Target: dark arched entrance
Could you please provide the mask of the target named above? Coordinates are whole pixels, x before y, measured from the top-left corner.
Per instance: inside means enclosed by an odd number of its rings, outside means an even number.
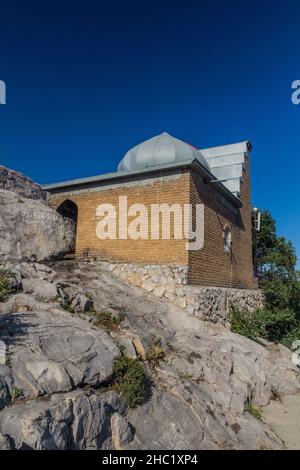
[[[67,199],[57,208],[57,212],[63,216],[64,218],[68,218],[72,220],[77,224],[78,208],[76,204],[72,201]]]
[[[61,203],[57,209],[57,212],[63,217],[72,221],[74,226],[74,242],[72,248],[69,252],[69,254],[75,254],[76,238],[77,226],[78,212],[78,208],[76,204],[72,201],[68,199]]]

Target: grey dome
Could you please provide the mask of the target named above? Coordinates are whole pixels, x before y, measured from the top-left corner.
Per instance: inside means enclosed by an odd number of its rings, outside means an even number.
[[[165,132],[153,137],[137,145],[128,151],[118,165],[118,171],[128,171],[144,169],[150,167],[196,159],[208,170],[210,171],[209,165],[199,150]]]

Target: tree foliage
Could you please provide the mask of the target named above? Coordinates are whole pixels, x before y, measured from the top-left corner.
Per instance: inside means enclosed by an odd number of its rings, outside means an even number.
[[[259,276],[260,280],[266,279],[269,280],[274,279],[284,281],[294,280],[297,279],[296,265],[297,259],[294,247],[291,242],[282,236],[277,236],[276,231],[276,225],[274,219],[269,211],[261,211],[261,226],[260,231],[254,233],[254,247],[255,245],[255,236],[256,238],[256,244]]]
[[[300,286],[299,273],[296,269],[297,258],[293,244],[283,236],[278,236],[276,232],[276,222],[269,211],[261,211],[261,226],[259,232],[253,231],[253,246],[256,251],[259,285],[264,290],[266,302],[263,309],[254,313],[250,319],[249,313],[233,311],[232,316],[232,330],[253,339],[264,337],[272,341],[280,342],[291,348],[293,340],[300,339]]]

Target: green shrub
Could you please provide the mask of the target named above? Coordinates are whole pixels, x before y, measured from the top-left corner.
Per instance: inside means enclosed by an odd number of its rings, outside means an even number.
[[[146,399],[147,387],[147,375],[143,364],[138,359],[134,359],[123,356],[114,361],[114,371],[115,387],[121,395],[127,405],[132,408],[143,403]]]
[[[13,387],[11,394],[11,402],[12,404],[16,401],[23,396],[23,392],[20,388],[16,387]]]
[[[260,286],[263,290],[265,296],[266,304],[270,308],[278,310],[281,309],[285,309],[289,307],[291,298],[292,291],[292,286],[288,283],[283,283],[281,279],[275,278],[267,278],[260,281]]]
[[[294,328],[297,326],[297,321],[295,315],[293,311],[289,309],[272,309],[266,308],[261,311],[262,315],[262,320],[264,324],[264,337],[271,341],[277,342],[281,342],[283,337],[287,334]]]
[[[256,341],[259,336],[264,336],[264,326],[262,317],[261,310],[257,310],[253,312],[251,312],[233,307],[231,310],[230,320],[231,322],[231,331],[238,334],[242,335],[248,338]]]
[[[62,304],[61,302],[61,307],[68,312],[73,313],[75,312],[74,308],[69,300],[63,300]]]
[[[2,267],[0,267],[0,302],[1,302],[5,301],[8,297],[8,296],[12,294],[15,290],[13,283],[13,274],[9,271],[6,269]]]
[[[272,341],[280,342],[289,347],[291,347],[292,342],[300,338],[300,273],[297,269],[297,258],[295,249],[292,243],[284,237],[276,235],[276,222],[269,211],[263,210],[261,213],[261,218],[260,231],[253,230],[253,246],[258,264],[258,273],[259,287],[263,289],[265,297],[265,308],[261,311],[261,316],[263,323],[263,332],[264,337]],[[244,334],[244,325],[240,329]]]
[[[263,338],[269,341],[280,342],[290,348],[293,341],[300,338],[300,323],[291,309],[276,309],[264,308],[251,313],[245,310],[241,310],[237,308],[232,308],[231,315],[231,331],[238,334],[245,336],[255,341],[259,341],[259,337]]]
[[[151,363],[153,366],[157,366],[161,360],[163,360],[165,356],[165,353],[161,346],[161,342],[159,341],[157,341],[150,349],[146,356],[147,361]]]
[[[99,313],[95,311],[91,313],[95,316],[96,320],[93,324],[98,327],[101,328],[105,328],[109,330],[115,330],[117,326],[121,323],[121,319],[117,317],[113,316],[114,315],[110,312],[101,312]]]
[[[288,332],[282,337],[280,342],[285,346],[290,349],[292,348],[293,341],[300,340],[300,324],[298,323],[296,327],[292,329]]]

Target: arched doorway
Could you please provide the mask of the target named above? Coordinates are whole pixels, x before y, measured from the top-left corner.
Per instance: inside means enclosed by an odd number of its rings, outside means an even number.
[[[77,225],[78,213],[78,208],[76,204],[72,201],[68,199],[65,200],[65,201],[58,206],[57,211],[61,216],[71,221],[74,227],[74,242],[68,254],[75,254],[76,240]]]
[[[78,210],[78,208],[76,204],[72,201],[68,199],[61,203],[57,209],[57,212],[61,214],[64,218],[72,219],[74,223],[77,224]]]

